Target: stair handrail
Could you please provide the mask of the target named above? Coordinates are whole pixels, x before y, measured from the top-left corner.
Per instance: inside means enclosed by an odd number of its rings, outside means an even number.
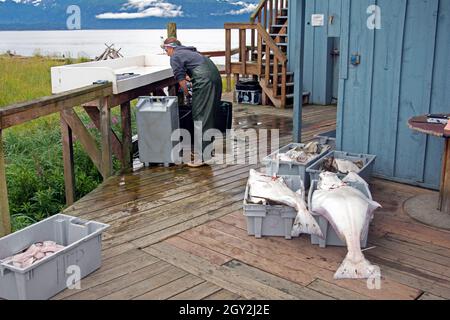
[[[261,0],[259,4],[252,15],[251,14],[250,21],[253,23],[255,23],[256,19],[259,17],[260,13],[262,13],[263,8],[266,7],[268,0]]]
[[[265,86],[268,87],[272,84],[272,94],[274,99],[280,98],[281,102],[280,107],[285,109],[287,97],[286,84],[287,86],[287,63],[288,59],[286,54],[281,50],[263,26],[259,22],[256,28],[258,32],[258,63],[260,72],[264,77]],[[262,47],[262,41],[265,41],[266,47],[265,54],[267,61],[263,69],[262,58],[263,53],[261,49]],[[281,64],[281,95],[278,94],[279,80],[279,61]],[[273,53],[273,65],[272,76],[270,72],[270,65],[271,61],[270,56],[271,50]]]
[[[275,19],[282,10],[288,6],[288,0],[261,0],[254,12],[249,19],[253,23],[261,23],[266,29],[270,28],[270,27]]]
[[[258,23],[256,27],[257,30],[259,34],[274,53],[275,56],[283,63],[287,62],[287,57],[285,54],[278,46],[261,24],[262,23]]]

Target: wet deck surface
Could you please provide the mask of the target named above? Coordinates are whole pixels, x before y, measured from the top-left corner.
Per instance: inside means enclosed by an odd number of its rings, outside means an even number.
[[[450,232],[433,229],[414,222],[401,211],[404,201],[415,195],[429,191],[376,179],[372,184],[373,197],[383,205],[372,224],[369,240],[372,249],[365,253],[369,260],[380,267],[383,277],[380,290],[368,290],[366,281],[335,281],[332,277],[346,254],[346,249],[333,247],[322,249],[311,245],[307,236],[290,241],[279,238],[256,239],[247,235],[246,222],[242,213],[242,203],[249,170],[256,167],[247,165],[221,166],[191,169],[185,167],[140,169],[131,174],[114,177],[70,208],[65,213],[110,224],[110,228],[104,237],[103,264],[102,268],[81,282],[81,290],[64,291],[55,299],[214,299],[218,300],[253,299],[450,299]],[[262,107],[247,107],[236,106],[235,111],[235,127],[277,128],[281,130],[282,144],[290,143],[292,129],[291,112]],[[317,133],[335,129],[336,107],[307,107],[304,112],[305,124],[303,135],[306,142]]]

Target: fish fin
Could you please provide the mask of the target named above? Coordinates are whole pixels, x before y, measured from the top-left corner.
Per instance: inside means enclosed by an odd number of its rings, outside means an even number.
[[[346,183],[358,183],[362,184],[366,186],[368,186],[368,183],[360,176],[356,173],[354,172],[350,172],[342,181]]]
[[[378,273],[380,269],[371,264],[368,260],[364,258],[356,262],[351,259],[347,256],[339,268],[333,278],[337,280],[348,279],[368,279],[373,277],[377,275],[377,271]]]
[[[312,215],[308,212],[307,216],[303,211],[299,211],[299,212],[295,220],[292,232],[292,237],[298,237],[302,234],[316,235],[317,236],[323,239],[325,237],[324,236],[317,222]]]
[[[371,200],[368,201],[369,205],[369,209],[372,213],[373,215],[373,211],[375,211],[377,209],[382,208],[382,205],[375,201]]]

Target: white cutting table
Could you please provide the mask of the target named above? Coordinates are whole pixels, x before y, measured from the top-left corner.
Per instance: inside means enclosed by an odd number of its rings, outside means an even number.
[[[63,66],[55,67],[51,69],[52,85],[52,93],[57,94],[88,86],[98,81],[107,81],[113,83],[113,94],[119,94],[173,77],[173,72],[170,66],[170,62],[169,57],[162,55],[145,55],[139,56],[92,62]]]

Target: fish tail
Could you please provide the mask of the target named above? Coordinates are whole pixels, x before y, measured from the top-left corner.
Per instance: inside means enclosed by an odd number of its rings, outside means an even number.
[[[356,260],[349,256],[348,255],[334,276],[335,280],[350,279],[368,279],[373,277],[377,275],[378,269],[362,256],[362,258]]]
[[[306,234],[313,235],[317,236],[323,239],[324,237],[319,225],[312,215],[306,210],[300,209],[295,220],[293,229],[292,234],[293,237],[298,237],[302,234]]]

